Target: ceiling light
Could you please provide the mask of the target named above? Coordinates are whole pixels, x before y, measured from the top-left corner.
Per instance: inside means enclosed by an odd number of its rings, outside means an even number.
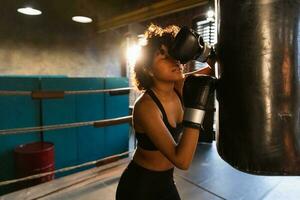
[[[83,23],[91,23],[92,21],[92,19],[88,17],[82,16],[75,16],[71,18],[73,19],[72,20],[76,22]]]
[[[17,9],[18,12],[23,14],[30,15],[40,15],[42,12],[40,10],[34,9],[30,7],[25,7],[27,8],[21,8]]]

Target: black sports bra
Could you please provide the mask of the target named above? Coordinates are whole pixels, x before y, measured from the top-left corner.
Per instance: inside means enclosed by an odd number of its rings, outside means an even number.
[[[175,128],[173,127],[169,124],[167,116],[162,104],[152,90],[147,90],[146,93],[151,97],[158,107],[162,113],[163,117],[163,121],[169,131],[176,142],[178,142],[179,136],[183,129],[182,123],[177,124]],[[154,145],[150,139],[145,133],[135,132],[137,141],[138,141],[138,146],[146,150],[154,151],[158,150],[155,145]],[[178,91],[175,90],[176,93],[180,99],[180,100],[182,104],[182,101],[178,92]]]

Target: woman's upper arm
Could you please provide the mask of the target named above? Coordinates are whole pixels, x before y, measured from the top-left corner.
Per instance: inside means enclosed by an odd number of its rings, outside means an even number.
[[[174,163],[175,162],[176,145],[177,145],[169,131],[163,122],[161,114],[155,103],[148,100],[143,102],[142,102],[138,105],[135,107],[134,116],[135,120],[140,126],[150,139],[152,142],[161,153],[167,157],[170,161]]]

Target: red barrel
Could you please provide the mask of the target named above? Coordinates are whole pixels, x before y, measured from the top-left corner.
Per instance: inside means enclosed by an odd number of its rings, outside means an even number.
[[[29,176],[35,174],[47,172],[54,170],[54,144],[47,142],[33,142],[35,143],[24,144],[19,146],[15,148],[14,153],[15,161],[15,165],[16,175],[19,177]],[[30,186],[45,182],[53,179],[55,174],[51,174],[46,176],[28,181],[24,182],[26,186]]]

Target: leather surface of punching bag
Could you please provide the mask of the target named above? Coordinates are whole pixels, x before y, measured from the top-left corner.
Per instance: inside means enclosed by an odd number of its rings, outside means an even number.
[[[217,97],[219,101],[219,122],[217,136],[217,147],[219,155],[228,163],[239,170],[253,174],[266,175],[300,175],[300,65],[300,0],[217,0],[218,10],[218,37],[217,54],[219,58],[220,78],[217,91]]]

